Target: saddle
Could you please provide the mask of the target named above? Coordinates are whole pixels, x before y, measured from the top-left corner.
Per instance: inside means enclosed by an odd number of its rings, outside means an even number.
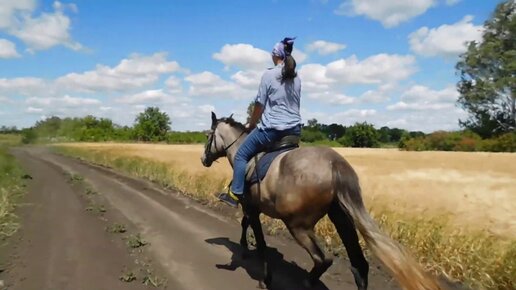
[[[265,148],[265,150],[259,153],[248,162],[246,169],[246,187],[259,182],[265,177],[270,166],[273,160],[280,154],[284,152],[289,151],[295,148],[299,147],[300,137],[295,135],[287,135],[278,141]]]

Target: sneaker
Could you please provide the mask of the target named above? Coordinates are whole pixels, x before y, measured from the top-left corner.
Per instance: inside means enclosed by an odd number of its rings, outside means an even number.
[[[218,196],[219,200],[220,200],[233,207],[238,207],[238,202],[239,200],[237,196],[235,195],[230,191],[227,193],[222,193]]]

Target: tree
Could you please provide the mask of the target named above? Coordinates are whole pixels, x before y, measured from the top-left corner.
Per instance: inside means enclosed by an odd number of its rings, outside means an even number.
[[[251,119],[252,114],[254,109],[255,103],[253,100],[248,106],[247,109],[247,118],[246,123],[249,123]]]
[[[339,124],[333,123],[329,125],[324,124],[320,126],[321,131],[327,136],[329,140],[336,140],[340,138],[345,134],[346,129],[347,128]]]
[[[314,118],[307,121],[308,125],[307,123],[307,128],[315,130],[319,130],[320,128],[320,124],[319,124],[317,119]]]
[[[355,147],[374,147],[378,146],[380,136],[378,132],[372,124],[368,124],[366,121],[362,123],[355,123],[352,127],[347,128],[345,136],[342,140],[340,138],[339,141],[343,145]]]
[[[170,126],[171,122],[169,116],[165,112],[161,112],[158,107],[147,107],[144,112],[140,113],[136,118],[134,127],[135,135],[138,140],[147,141],[162,141],[166,139],[166,133],[170,130]]]
[[[485,138],[513,131],[516,127],[516,40],[516,0],[507,0],[497,5],[492,17],[485,22],[482,40],[478,43],[474,41],[469,43],[467,51],[461,56],[456,66],[461,78],[458,84],[458,90],[461,94],[457,102],[469,113],[468,120],[458,120],[461,126],[470,129]]]

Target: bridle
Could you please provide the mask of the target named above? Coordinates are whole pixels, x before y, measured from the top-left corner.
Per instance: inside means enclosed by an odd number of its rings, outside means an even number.
[[[209,136],[208,141],[206,145],[204,154],[207,159],[213,162],[216,158],[224,156],[226,156],[229,149],[232,146],[244,135],[245,131],[244,129],[241,134],[232,142],[228,145],[224,147],[222,151],[218,154],[216,155],[211,152],[212,145],[215,145],[215,149],[217,145],[216,142],[216,138],[214,138],[216,131],[217,127],[219,123],[216,123],[213,130]]]

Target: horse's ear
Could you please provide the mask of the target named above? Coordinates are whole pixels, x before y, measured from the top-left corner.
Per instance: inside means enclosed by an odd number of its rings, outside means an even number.
[[[217,123],[217,118],[214,112],[212,110],[211,115],[212,121],[212,125],[216,123]]]
[[[232,119],[233,113],[229,116],[229,119]]]

